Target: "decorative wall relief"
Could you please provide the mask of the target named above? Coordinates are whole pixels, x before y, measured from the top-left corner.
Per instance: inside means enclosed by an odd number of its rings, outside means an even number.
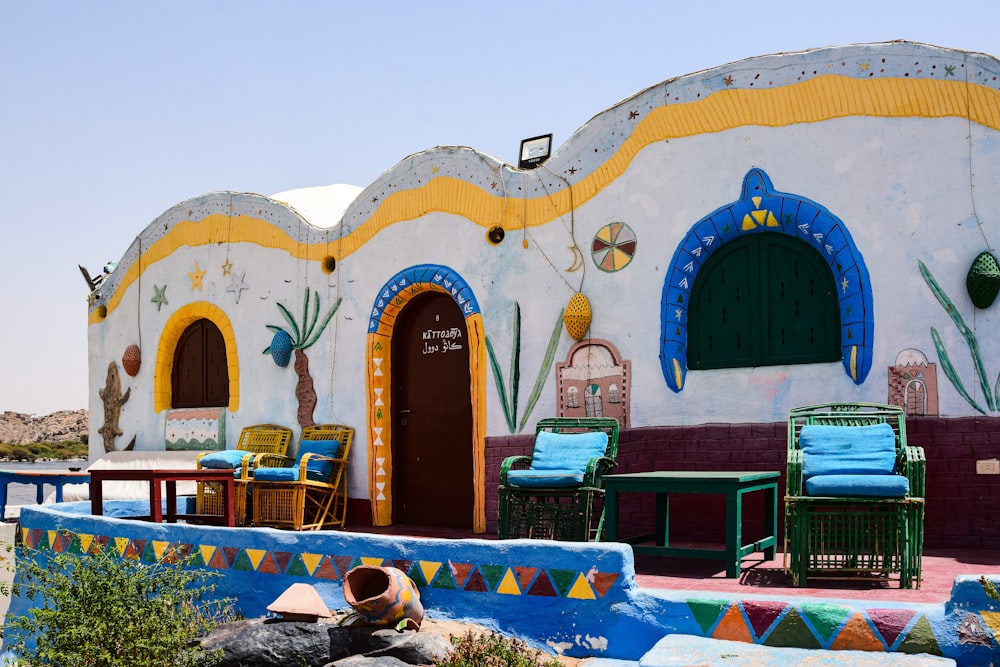
[[[1000,374],[992,388],[988,379],[976,335],[967,325],[955,305],[942,289],[924,263],[918,260],[919,270],[929,288],[964,338],[972,358],[976,376],[985,401],[987,410],[992,411],[1000,404]],[[931,335],[944,373],[956,390],[968,403],[972,408],[985,415],[986,412],[971,395],[958,375],[956,370],[936,328],[931,327]]]
[[[309,361],[304,351],[316,343],[341,303],[339,297],[317,326],[320,306],[320,298],[318,292],[313,294],[313,306],[310,314],[310,288],[306,286],[304,298],[301,327],[287,307],[280,303],[276,305],[289,326],[290,332],[276,325],[265,325],[273,334],[272,343],[262,353],[271,355],[272,347],[282,343],[287,338],[290,342],[295,359],[294,368],[298,378],[295,393],[299,405],[297,416],[300,427],[305,428],[315,424],[313,413],[318,400],[309,368]],[[274,357],[279,366],[284,366],[279,361],[277,353]]]
[[[205,408],[172,409],[166,412],[165,445],[166,450],[222,450],[226,448],[226,407],[209,407]]]
[[[637,241],[634,231],[624,222],[616,221],[603,226],[595,235],[591,247],[591,256],[596,266],[601,270],[609,273],[618,271],[626,267],[632,260],[637,248]]]
[[[105,387],[99,390],[99,395],[103,403],[104,413],[104,424],[98,429],[98,433],[103,436],[104,452],[116,451],[115,439],[123,433],[119,426],[119,419],[122,406],[129,400],[131,388],[127,389],[122,395],[120,375],[116,364],[113,360],[108,366]],[[125,449],[129,450],[133,448],[135,442],[134,438]]]
[[[893,366],[888,367],[888,404],[902,406],[907,416],[938,416],[938,394],[936,378],[936,364],[929,362],[923,352],[909,347],[899,352]]]
[[[520,381],[520,356],[521,346],[520,323],[521,319],[519,303],[515,302],[514,307],[512,345],[509,380],[509,392],[505,384],[503,374],[490,339],[486,336],[486,346],[498,393],[510,433],[518,433],[522,431],[540,395],[553,361],[563,323],[563,311],[559,312],[546,349],[544,359],[531,394],[525,407],[525,411],[519,423],[517,419]]]
[[[631,361],[623,361],[616,347],[608,341],[597,339],[589,339],[575,345],[570,349],[565,362],[559,362],[556,367],[558,416],[571,418],[584,417],[612,417],[617,419],[622,428],[629,428],[631,384]]]

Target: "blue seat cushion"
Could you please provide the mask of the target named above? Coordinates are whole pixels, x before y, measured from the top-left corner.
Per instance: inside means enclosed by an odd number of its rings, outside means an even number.
[[[253,455],[249,452],[240,450],[222,450],[212,452],[205,455],[199,459],[199,463],[202,468],[215,469],[227,469],[240,468],[244,457]]]
[[[260,481],[299,481],[299,465],[304,454],[314,454],[323,457],[336,458],[341,448],[341,443],[336,440],[302,440],[299,445],[296,462],[291,468],[262,468],[255,471],[254,479]],[[310,457],[307,461],[306,476],[309,480],[321,482],[329,482],[333,472],[334,462],[322,458]]]
[[[507,479],[510,485],[527,488],[570,488],[579,486],[583,483],[584,473],[579,471],[569,470],[528,470],[513,470],[509,471]]]
[[[890,425],[883,423],[874,425],[856,426],[806,425],[801,428],[799,442],[803,455],[802,475],[805,480],[817,475],[894,475],[896,458],[895,435]]]
[[[909,489],[908,479],[904,476],[895,474],[885,475],[833,474],[831,475],[818,475],[808,478],[805,482],[806,490],[809,496],[832,497],[896,498],[901,498],[907,496]]]
[[[578,433],[560,433],[548,431],[540,431],[536,436],[531,464],[528,470],[513,470],[508,473],[508,483],[515,486],[537,488],[552,487],[561,488],[581,485],[589,460],[605,456],[608,443],[608,434],[603,431],[594,431]]]

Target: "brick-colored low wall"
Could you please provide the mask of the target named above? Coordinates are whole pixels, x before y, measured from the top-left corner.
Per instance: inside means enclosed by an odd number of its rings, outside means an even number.
[[[976,475],[975,460],[1000,457],[1000,418],[986,417],[944,419],[922,417],[907,420],[908,442],[924,447],[927,463],[925,547],[1000,549],[1000,476]],[[623,430],[620,439],[617,473],[653,470],[774,470],[782,472],[781,490],[784,490],[787,426],[784,422],[756,424],[715,424],[684,426],[658,426]],[[671,538],[676,541],[722,541],[724,509],[721,496],[685,496],[671,499]],[[486,438],[488,532],[497,531],[497,488],[500,464],[506,456],[530,453],[533,435],[524,435]],[[621,519],[624,531],[650,533],[653,523],[653,498],[640,495],[625,495],[622,499]],[[744,537],[753,537],[760,524],[762,508],[760,493],[747,497]]]

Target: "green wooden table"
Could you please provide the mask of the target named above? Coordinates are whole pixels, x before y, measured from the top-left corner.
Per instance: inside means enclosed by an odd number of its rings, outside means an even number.
[[[739,577],[742,557],[762,550],[767,559],[774,559],[777,541],[777,512],[779,471],[761,471],[718,472],[710,471],[656,471],[648,472],[607,475],[602,478],[605,491],[605,540],[626,542],[633,545],[633,553],[700,558],[721,559],[725,561],[726,577]],[[726,498],[725,548],[711,548],[671,547],[669,541],[669,495],[674,494],[723,494]],[[653,534],[624,538],[619,534],[619,494],[628,492],[656,493],[656,528]],[[747,544],[743,544],[743,495],[757,491],[764,492],[764,538]],[[654,544],[642,544],[652,540]]]

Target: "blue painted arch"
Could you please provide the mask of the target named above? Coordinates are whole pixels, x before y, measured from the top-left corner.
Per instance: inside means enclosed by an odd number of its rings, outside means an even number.
[[[804,197],[775,191],[767,174],[762,169],[754,168],[745,175],[739,200],[720,208],[698,221],[689,231],[676,249],[665,277],[661,300],[661,334],[660,357],[662,372],[669,388],[678,394],[686,385],[687,363],[688,310],[691,292],[700,269],[712,254],[728,243],[750,234],[779,233],[796,238],[817,250],[830,267],[836,283],[841,323],[841,347],[845,371],[856,384],[863,383],[871,369],[874,334],[874,320],[870,278],[862,256],[844,223],[823,206]]]

